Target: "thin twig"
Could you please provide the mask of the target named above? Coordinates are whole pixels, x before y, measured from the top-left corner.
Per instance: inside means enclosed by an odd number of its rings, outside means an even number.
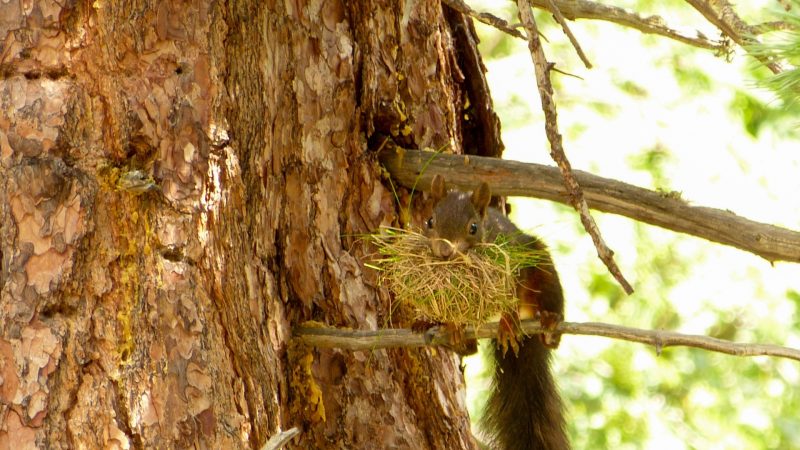
[[[557,22],[561,25],[562,29],[565,33],[582,61],[587,69],[591,69],[592,65],[569,27],[565,18],[556,4],[554,0],[548,0],[548,8],[552,13]]]
[[[300,433],[300,431],[296,426],[287,430],[278,433],[274,435],[262,446],[260,450],[278,450],[284,447],[292,438]]]
[[[613,251],[606,245],[594,220],[591,215],[580,186],[573,177],[571,166],[563,149],[562,138],[558,130],[556,105],[553,99],[553,90],[549,75],[550,65],[547,61],[538,36],[538,30],[532,12],[529,0],[518,0],[517,4],[520,18],[526,29],[528,37],[528,44],[536,74],[536,80],[545,118],[545,129],[551,150],[550,154],[560,169],[573,206],[579,213],[583,226],[592,238],[599,257],[628,295],[633,292],[633,288],[623,275],[613,258]]]
[[[484,12],[477,12],[461,0],[442,0],[442,2],[451,8],[465,15],[472,17],[481,22],[497,29],[512,36],[525,40],[527,39],[522,33],[508,24],[508,22],[490,13]]]
[[[797,27],[790,23],[782,21],[771,21],[753,25],[752,28],[754,34],[761,34],[776,31],[788,31],[797,30]]]
[[[732,5],[726,0],[715,0],[711,2],[704,0],[685,0],[723,33],[747,51],[771,71],[775,74],[783,72],[782,66],[777,62],[764,55],[755,55],[749,50],[752,45],[759,42],[751,36],[758,34],[758,29],[749,25],[740,18],[736,13]]]
[[[617,325],[592,322],[581,323],[563,322],[557,326],[556,331],[563,334],[598,336],[640,343],[654,346],[658,352],[667,347],[690,347],[737,356],[768,356],[781,357],[800,361],[800,350],[771,344],[740,343],[699,335],[691,335],[659,330],[646,330]],[[308,345],[320,348],[337,348],[354,351],[388,348],[412,348],[428,346],[445,345],[452,340],[452,331],[446,327],[435,327],[420,334],[409,329],[390,329],[371,331],[357,331],[324,327],[302,326],[294,329],[294,336]],[[467,326],[462,337],[468,339],[496,338],[499,323],[487,323],[477,328]],[[527,335],[547,332],[538,321],[525,320],[521,322],[521,328]]]
[[[638,30],[643,33],[660,35],[695,47],[712,50],[721,54],[729,54],[730,50],[724,41],[713,41],[699,34],[691,36],[667,26],[664,19],[659,16],[644,17],[619,7],[583,0],[533,0],[534,7],[547,10],[554,14],[555,10],[559,11],[562,17],[569,20],[583,19],[607,21]],[[506,21],[487,12],[477,12],[461,0],[441,0],[447,5],[453,9],[517,38],[527,40],[525,36]],[[553,9],[548,5],[552,2],[558,9]]]
[[[666,25],[666,21],[660,16],[643,17],[637,14],[618,7],[585,0],[553,0],[563,15],[569,20],[586,19],[607,21],[638,30],[643,33],[660,35],[690,45],[701,48],[713,50],[719,53],[728,54],[729,50],[725,42],[713,41],[697,33],[695,37],[680,32]],[[533,0],[532,2],[536,7],[549,10],[548,3],[552,0]]]

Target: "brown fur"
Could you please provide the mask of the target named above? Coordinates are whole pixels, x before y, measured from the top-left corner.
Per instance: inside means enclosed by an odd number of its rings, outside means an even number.
[[[495,370],[491,392],[485,410],[483,424],[484,431],[490,436],[492,448],[511,450],[569,450],[569,443],[566,435],[562,404],[549,368],[550,348],[558,346],[558,335],[546,334],[539,337],[525,337],[521,340],[518,352],[507,352],[495,345]],[[437,202],[431,218],[426,225],[426,235],[430,238],[433,253],[440,258],[450,258],[457,252],[464,252],[480,242],[493,242],[500,233],[518,242],[546,252],[546,257],[539,266],[521,270],[517,291],[520,301],[520,316],[524,318],[539,317],[546,326],[555,326],[563,315],[563,295],[559,279],[545,246],[538,238],[521,233],[512,222],[498,211],[488,206],[491,196],[490,188],[484,182],[471,194],[455,191],[448,192],[444,178],[438,175],[433,180],[431,192]]]

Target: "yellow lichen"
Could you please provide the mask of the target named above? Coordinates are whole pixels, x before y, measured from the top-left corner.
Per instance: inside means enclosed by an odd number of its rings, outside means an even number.
[[[294,401],[290,407],[292,413],[300,415],[309,419],[312,423],[325,422],[326,418],[322,392],[313,375],[312,368],[314,357],[310,350],[302,346],[296,345],[290,345],[289,352],[289,360],[293,361],[290,385],[292,389],[299,397]],[[302,355],[296,354],[302,351],[306,351]]]

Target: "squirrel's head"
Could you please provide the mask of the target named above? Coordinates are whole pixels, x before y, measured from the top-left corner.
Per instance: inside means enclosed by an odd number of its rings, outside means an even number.
[[[425,224],[425,235],[430,239],[430,243],[433,254],[438,258],[449,259],[457,253],[462,253],[479,243],[483,242],[485,234],[485,220],[489,203],[491,198],[491,193],[488,184],[482,183],[472,192],[448,191],[444,178],[440,175],[436,175],[432,182],[431,191],[433,199],[437,202],[434,207],[432,215]]]

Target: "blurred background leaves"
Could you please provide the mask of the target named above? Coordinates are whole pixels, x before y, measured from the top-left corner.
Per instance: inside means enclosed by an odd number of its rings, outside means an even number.
[[[729,61],[704,50],[608,23],[586,20],[568,22],[595,68],[586,71],[559,27],[545,11],[535,16],[546,39],[545,52],[558,69],[581,78],[552,73],[565,150],[575,168],[645,187],[678,194],[690,203],[727,209],[754,220],[800,230],[800,110],[787,94],[769,90],[771,74],[738,48]],[[568,411],[571,437],[575,449],[800,449],[800,363],[774,358],[741,358],[685,348],[668,348],[658,354],[655,348],[594,337],[565,336],[554,356],[554,367]],[[603,234],[637,293],[626,297],[599,260],[573,209],[536,199],[512,199],[512,218],[523,228],[542,237],[550,246],[567,295],[567,320],[604,322],[651,329],[663,329],[747,342],[761,342],[800,347],[800,264],[769,263],[744,252],[611,215],[594,213]],[[502,123],[507,159],[551,164],[529,53],[524,42],[477,23],[496,111]],[[715,39],[720,34],[684,1],[618,1],[610,3],[647,15],[660,14],[670,26],[699,31]],[[783,19],[778,1],[757,0],[733,4],[740,17],[752,24]],[[477,356],[468,361],[469,402],[473,417],[479,417],[488,380]],[[472,7],[517,22],[513,1],[469,1]]]

